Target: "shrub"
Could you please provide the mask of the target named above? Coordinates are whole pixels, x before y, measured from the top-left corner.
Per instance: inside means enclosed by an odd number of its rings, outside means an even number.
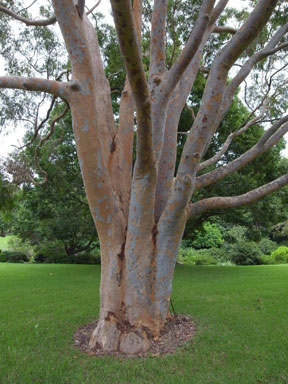
[[[101,264],[100,251],[100,249],[99,248],[95,248],[94,250],[88,253],[80,254],[75,255],[74,262],[76,264]]]
[[[261,254],[260,250],[255,242],[248,242],[243,241],[236,243],[232,248],[232,261],[237,265],[257,265],[261,264]]]
[[[217,264],[217,260],[210,255],[209,252],[211,250],[204,249],[206,250],[196,250],[192,248],[180,248],[178,255],[178,261],[181,263],[189,265],[215,265]]]
[[[195,250],[192,248],[180,248],[178,254],[178,261],[181,263],[191,265],[195,265],[194,260]]]
[[[280,242],[284,242],[284,240],[287,244],[288,236],[288,221],[280,223],[279,223],[273,226],[271,229],[269,234],[271,239],[274,241]]]
[[[254,227],[250,227],[249,230],[247,230],[245,235],[248,241],[254,241],[259,242],[261,239],[263,235],[262,236],[261,230]]]
[[[191,243],[193,247],[198,249],[205,248],[219,247],[223,242],[222,234],[219,228],[216,224],[212,224],[208,222],[205,222],[202,231],[196,230],[195,233],[195,238]]]
[[[192,244],[193,240],[189,239],[185,239],[181,241],[181,247],[182,249],[191,248],[192,246]]]
[[[261,264],[266,265],[271,265],[275,264],[275,262],[272,257],[271,255],[262,254],[260,260],[261,258]]]
[[[284,246],[280,246],[280,247],[275,250],[275,251],[271,253],[271,256],[275,264],[281,264],[288,263],[288,247]]]
[[[34,257],[34,261],[37,263],[43,263],[46,259],[45,255],[44,255],[40,253],[41,254],[36,254]]]
[[[96,248],[89,252],[84,252],[73,255],[69,255],[65,252],[63,244],[58,241],[50,243],[43,243],[35,247],[36,252],[36,256],[34,257],[34,261],[38,263],[42,263],[42,262],[46,263],[65,264],[100,264],[100,249]]]
[[[228,243],[232,243],[234,244],[236,242],[243,241],[247,238],[246,237],[247,228],[239,225],[237,225],[228,229],[224,234],[224,240],[228,242]]]
[[[195,256],[194,261],[195,265],[215,265],[217,264],[217,260],[216,260],[211,256],[207,254],[199,254]]]
[[[63,243],[59,241],[56,241],[52,242],[44,242],[35,246],[34,251],[36,255],[33,259],[37,262],[41,262],[42,256],[43,256],[44,262],[47,263],[67,263],[69,262],[68,257],[64,249]],[[36,259],[38,255],[42,255],[38,260],[40,261],[37,261]]]
[[[0,249],[0,262],[6,262],[6,257],[4,253],[3,255],[3,253]]]
[[[5,257],[5,261],[7,262],[14,263],[21,263],[29,261],[27,255],[21,252],[5,251],[4,250],[1,254],[2,257]]]
[[[32,248],[32,247],[28,242],[24,241],[23,241],[19,238],[15,236],[10,236],[8,240],[8,249],[11,251],[23,253],[27,255],[32,256],[33,251]]]
[[[231,256],[227,248],[222,246],[221,248],[216,248],[214,247],[207,250],[207,253],[219,263],[226,263],[230,261],[231,261]]]
[[[259,248],[262,253],[266,255],[270,255],[273,251],[277,249],[277,243],[267,238],[263,238],[258,244]]]

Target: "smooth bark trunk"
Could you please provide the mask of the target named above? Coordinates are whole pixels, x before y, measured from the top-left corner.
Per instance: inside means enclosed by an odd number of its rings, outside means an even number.
[[[130,242],[123,243],[120,252],[113,250],[108,247],[102,247],[102,253],[100,299],[101,304],[98,324],[90,339],[90,348],[100,347],[105,351],[119,351],[123,353],[132,353],[146,352],[150,346],[149,338],[157,338],[166,321],[169,311],[170,296],[172,289],[172,281],[178,248],[183,233],[184,223],[184,216],[177,231],[176,229],[172,237],[165,228],[167,235],[158,231],[158,227],[154,227],[150,235],[136,243]],[[106,239],[100,243],[109,243]]]

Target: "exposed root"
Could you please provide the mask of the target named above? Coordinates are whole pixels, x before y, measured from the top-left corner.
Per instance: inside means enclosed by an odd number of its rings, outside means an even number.
[[[133,327],[127,322],[119,322],[110,312],[109,319],[96,322],[90,323],[76,331],[74,338],[75,347],[79,348],[90,355],[106,355],[135,357],[156,356],[171,353],[191,339],[196,334],[195,326],[190,317],[185,315],[181,315],[173,316],[167,320],[164,328],[161,332],[159,338],[155,339],[146,328],[137,328]]]

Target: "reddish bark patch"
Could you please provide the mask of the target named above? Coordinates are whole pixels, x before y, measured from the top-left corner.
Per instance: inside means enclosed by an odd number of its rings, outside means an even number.
[[[147,332],[146,334],[151,346],[147,352],[130,355],[117,352],[103,352],[99,344],[92,350],[89,349],[89,343],[90,337],[97,324],[97,321],[87,324],[76,331],[74,335],[74,346],[89,355],[98,356],[108,355],[122,357],[156,357],[162,355],[174,353],[179,348],[192,339],[196,333],[196,328],[190,316],[178,314],[169,318],[166,323],[164,328],[161,332],[159,339],[155,339]],[[129,332],[130,328],[127,323],[122,325],[117,323],[117,327],[123,332]]]

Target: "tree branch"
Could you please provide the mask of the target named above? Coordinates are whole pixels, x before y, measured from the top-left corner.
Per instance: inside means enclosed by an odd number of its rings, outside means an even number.
[[[141,57],[141,53],[138,41],[135,23],[130,0],[111,0],[114,19],[119,41],[129,81],[133,94],[136,106],[137,118],[137,168],[148,171],[147,167],[154,165],[154,159],[152,141],[151,103],[150,94],[149,92],[144,69]]]
[[[209,25],[205,32],[204,36],[196,54],[191,61],[182,76],[179,82],[172,92],[170,98],[166,116],[164,131],[164,142],[162,146],[162,150],[159,165],[157,185],[156,196],[155,217],[157,221],[164,209],[171,194],[175,170],[177,147],[177,136],[178,124],[180,116],[197,75],[201,62],[204,47],[214,27],[214,25],[218,18],[225,8],[229,0],[220,0],[214,9],[211,16]],[[156,131],[154,137],[155,142],[158,134],[160,142],[162,136]]]
[[[237,30],[231,27],[227,26],[215,26],[213,30],[213,33],[229,33],[233,35],[237,32]]]
[[[239,136],[245,132],[252,126],[258,122],[263,116],[264,115],[269,103],[267,99],[266,99],[263,106],[261,113],[257,116],[251,120],[250,120],[242,127],[241,127],[234,132],[231,133],[227,138],[220,150],[211,158],[207,160],[200,163],[198,167],[198,172],[219,161],[224,154],[225,154],[234,138]]]
[[[160,76],[165,70],[165,31],[167,8],[168,0],[154,0],[154,6],[153,10],[151,30],[150,57],[149,78],[153,78],[155,76]]]
[[[205,151],[218,125],[217,119],[221,108],[229,70],[237,59],[245,50],[257,36],[269,19],[276,5],[277,0],[259,0],[256,6],[242,27],[229,41],[226,45],[216,56],[208,78],[203,97],[202,103],[193,126],[190,131],[183,150],[177,174],[187,174],[193,176],[196,174],[199,162]]]
[[[225,91],[223,102],[219,116],[217,119],[217,126],[220,124],[230,107],[232,103],[233,97],[236,91],[239,86],[246,78],[249,74],[253,68],[258,62],[275,53],[282,49],[285,49],[288,45],[287,43],[280,44],[277,48],[276,46],[280,41],[283,36],[288,32],[288,22],[276,32],[267,44],[263,49],[257,52],[250,58],[246,61],[237,74],[231,81],[228,85]]]
[[[64,110],[64,111],[54,118],[52,121],[50,129],[47,135],[41,139],[41,140],[39,144],[35,149],[34,157],[34,161],[37,168],[43,175],[44,176],[44,180],[40,182],[35,180],[36,179],[32,179],[33,183],[39,185],[43,185],[47,182],[48,178],[48,173],[44,170],[42,168],[39,163],[39,153],[40,149],[45,142],[52,136],[54,132],[55,124],[65,116],[69,109],[69,107],[67,104]]]
[[[68,99],[69,92],[67,84],[58,81],[31,77],[31,78],[7,76],[2,76],[0,79],[0,88],[18,89],[22,90],[42,92],[46,92],[60,97],[64,99]]]
[[[195,189],[198,190],[204,187],[214,184],[228,175],[240,169],[250,162],[258,156],[262,154],[268,150],[278,142],[288,131],[288,115],[279,120],[267,130],[256,144],[251,148],[232,162],[225,165],[210,172],[200,176],[196,178],[196,182]]]
[[[273,181],[253,190],[241,195],[232,197],[214,197],[202,200],[192,204],[189,204],[187,208],[187,213],[188,219],[201,214],[208,211],[213,210],[232,208],[244,206],[252,203],[256,202],[268,194],[278,190],[288,184],[288,173]]]
[[[101,0],[98,0],[96,4],[86,12],[87,17],[90,13],[91,13],[98,7],[101,2]]]
[[[46,26],[54,24],[57,21],[55,16],[53,16],[47,19],[43,20],[32,20],[21,16],[11,10],[7,8],[2,5],[0,5],[0,12],[2,12],[10,16],[15,19],[24,23],[28,26]]]
[[[21,16],[16,13],[10,9],[9,9],[2,5],[0,5],[0,12],[2,12],[21,22],[25,23],[26,26],[47,26],[55,24],[57,21],[56,16],[51,16],[50,18],[41,20],[32,20]],[[78,3],[77,7],[80,19],[81,18],[83,17],[84,9],[85,4],[82,5],[82,7],[80,3],[80,9]],[[95,10],[99,4],[100,4],[101,0],[98,0],[96,4],[90,9],[88,10],[86,14],[87,16]],[[82,13],[80,17],[80,15],[81,11]]]

